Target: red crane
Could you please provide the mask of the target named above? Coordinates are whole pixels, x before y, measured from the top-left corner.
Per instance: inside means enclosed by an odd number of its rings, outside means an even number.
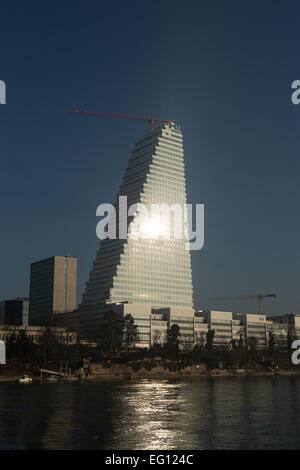
[[[157,119],[153,117],[153,113],[152,112],[150,117],[140,117],[123,115],[113,114],[101,113],[95,112],[91,112],[84,110],[83,111],[79,110],[69,110],[69,112],[77,114],[81,114],[95,116],[108,117],[126,119],[142,120],[150,122],[149,123],[151,132],[153,132],[154,128],[154,123],[157,122],[174,123],[177,121],[173,120],[167,120]]]

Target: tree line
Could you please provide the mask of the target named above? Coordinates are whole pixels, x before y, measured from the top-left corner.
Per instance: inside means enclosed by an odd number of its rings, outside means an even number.
[[[217,346],[215,342],[215,331],[211,330],[198,336],[195,342],[188,338],[184,342],[178,324],[173,324],[167,331],[165,342],[154,341],[150,349],[138,350],[134,347],[139,338],[138,329],[133,317],[129,314],[122,318],[116,313],[111,311],[105,314],[103,318],[101,342],[95,347],[89,343],[83,344],[78,341],[74,344],[61,343],[49,326],[40,338],[38,344],[34,343],[33,339],[23,330],[18,333],[11,333],[6,342],[7,360],[15,359],[25,363],[35,363],[45,367],[50,361],[57,364],[61,361],[68,361],[69,365],[74,369],[82,366],[83,359],[89,359],[93,361],[106,361],[110,358],[126,362],[134,357],[138,360],[159,357],[163,359],[174,361],[185,361],[205,363],[212,367],[219,363],[232,367],[233,363],[242,367],[250,363],[278,363],[290,360],[292,342],[296,338],[294,329],[290,325],[286,339],[281,337],[281,341],[275,340],[274,334],[270,332],[267,346],[260,348],[256,337],[245,338],[242,333],[238,340],[233,340],[230,344]]]

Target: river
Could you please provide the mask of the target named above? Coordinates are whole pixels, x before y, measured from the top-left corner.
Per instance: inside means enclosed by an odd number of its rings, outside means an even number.
[[[36,383],[25,385],[14,383],[0,383],[0,449],[116,449],[143,450],[225,449],[300,449],[300,377],[222,377],[187,380],[158,380],[120,381],[76,384],[42,384]]]

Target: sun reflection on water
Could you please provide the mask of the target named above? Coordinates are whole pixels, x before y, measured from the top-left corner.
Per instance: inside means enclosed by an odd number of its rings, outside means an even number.
[[[181,426],[184,434],[186,432],[185,425],[188,417],[192,411],[191,403],[187,401],[182,394],[184,384],[178,383],[170,383],[166,381],[151,382],[141,381],[132,385],[126,394],[122,399],[122,408],[126,411],[127,419],[130,418],[134,421],[127,422],[126,431],[124,427],[123,415],[121,419],[123,423],[122,427],[122,431],[126,433],[127,448],[133,448],[130,443],[131,439],[137,444],[134,448],[139,449],[150,449],[154,450],[161,449],[173,449],[180,448],[181,437],[180,428]]]

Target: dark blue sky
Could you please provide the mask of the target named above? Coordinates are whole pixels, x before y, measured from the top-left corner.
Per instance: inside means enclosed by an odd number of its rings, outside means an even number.
[[[181,123],[184,139],[188,196],[189,202],[205,204],[205,245],[203,250],[192,253],[194,288],[201,307],[256,312],[256,301],[209,303],[208,297],[278,292],[279,298],[265,301],[266,313],[300,312],[300,274],[299,171],[300,107],[291,103],[291,81],[300,79],[299,44],[299,2],[269,1],[116,1],[98,1],[70,2],[1,2],[0,77],[7,85],[7,105],[0,105],[1,209],[0,282],[0,299],[28,295],[30,263],[49,256],[70,254],[79,259],[78,290],[80,299],[98,244],[95,232],[97,220],[94,212],[100,203],[113,201],[135,141],[149,130],[144,122],[73,116],[66,111],[73,108],[112,113],[147,115],[152,111],[159,117],[176,120]]]

